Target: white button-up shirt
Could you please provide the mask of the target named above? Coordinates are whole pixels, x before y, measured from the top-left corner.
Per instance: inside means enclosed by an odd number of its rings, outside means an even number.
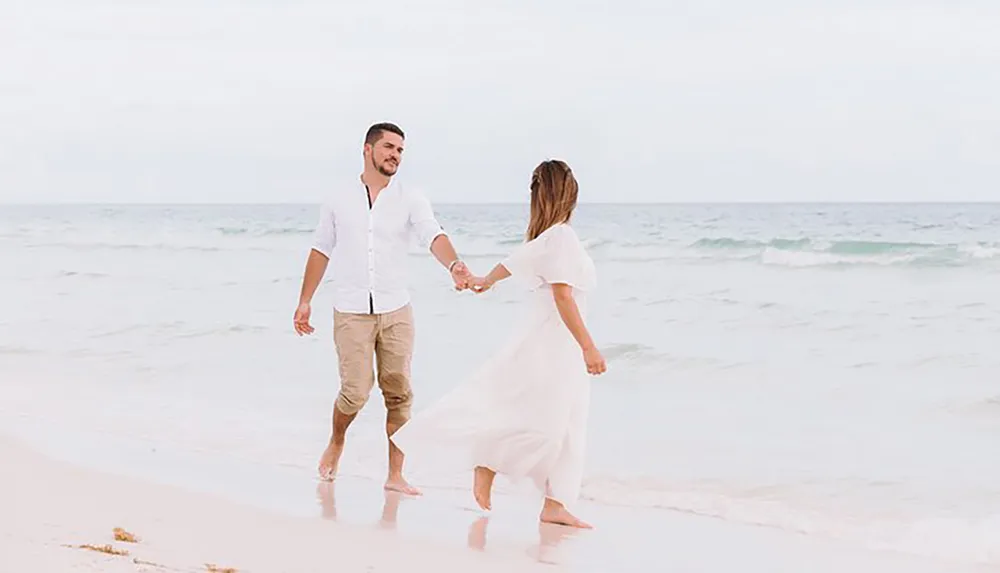
[[[428,248],[437,236],[444,234],[426,197],[414,188],[404,186],[393,178],[370,205],[366,187],[359,179],[354,185],[338,191],[334,197],[321,208],[320,219],[314,233],[312,248],[330,258],[329,269],[332,279],[334,306],[338,311],[348,313],[385,313],[399,309],[410,302],[407,280],[407,257],[413,238],[423,247]]]

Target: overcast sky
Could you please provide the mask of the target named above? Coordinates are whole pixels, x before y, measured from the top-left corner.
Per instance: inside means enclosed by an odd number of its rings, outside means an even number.
[[[525,201],[530,170],[542,159],[560,157],[574,166],[586,201],[889,201],[1000,200],[1000,3],[995,0],[754,0],[606,0],[414,1],[206,0],[0,0],[0,202],[317,202],[341,181],[353,181],[360,169],[362,134],[372,121],[393,120],[407,131],[407,149],[399,176],[422,185],[435,202]]]

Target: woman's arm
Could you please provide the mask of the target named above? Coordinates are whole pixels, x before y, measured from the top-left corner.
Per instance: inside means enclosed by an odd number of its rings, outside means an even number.
[[[490,289],[495,283],[510,277],[512,275],[503,264],[498,264],[484,277],[474,277],[469,280],[469,285],[475,292],[480,293],[484,292]]]
[[[572,286],[562,283],[554,283],[552,287],[553,296],[561,318],[583,351],[588,373],[593,374],[603,374],[606,370],[606,362],[597,348],[584,322],[572,293]]]
[[[580,346],[583,351],[596,347],[585,325],[575,300],[572,295],[572,287],[566,284],[557,283],[552,285],[552,293],[561,318]]]

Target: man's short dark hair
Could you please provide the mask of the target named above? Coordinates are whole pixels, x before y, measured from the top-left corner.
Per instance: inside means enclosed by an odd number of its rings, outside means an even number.
[[[372,125],[368,130],[366,134],[365,141],[366,144],[373,145],[379,141],[382,137],[384,132],[388,132],[396,134],[405,140],[405,135],[401,128],[392,123],[387,122],[383,122]]]

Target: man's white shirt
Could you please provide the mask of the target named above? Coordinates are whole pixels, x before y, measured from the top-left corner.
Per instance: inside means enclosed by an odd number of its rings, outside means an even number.
[[[343,313],[387,313],[401,308],[410,302],[406,260],[413,239],[423,248],[429,248],[435,238],[444,233],[427,198],[418,190],[404,185],[393,178],[371,204],[364,184],[358,179],[356,185],[340,190],[321,208],[320,218],[314,233],[312,248],[331,259],[328,268],[332,280],[334,308]]]

